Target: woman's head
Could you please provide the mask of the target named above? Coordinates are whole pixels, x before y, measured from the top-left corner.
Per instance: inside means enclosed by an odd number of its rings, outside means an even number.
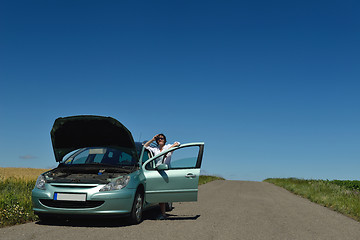
[[[157,144],[160,145],[165,145],[166,141],[166,136],[164,134],[160,133],[160,135],[159,133],[155,139]]]

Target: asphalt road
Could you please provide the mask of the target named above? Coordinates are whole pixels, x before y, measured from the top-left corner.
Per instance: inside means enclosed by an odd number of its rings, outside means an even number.
[[[38,239],[42,240],[63,239],[99,240],[106,239],[178,239],[195,240],[226,239],[249,239],[253,240],[262,239],[287,239],[291,240],[300,239],[334,239],[338,240],[353,239],[360,239],[360,223],[340,214],[315,204],[307,200],[292,194],[283,189],[267,183],[257,182],[231,181],[216,181],[200,186],[198,202],[190,203],[175,203],[174,208],[168,220],[162,221],[154,219],[160,209],[154,209],[147,212],[144,221],[138,225],[127,225],[125,220],[82,220],[58,223],[51,225],[44,225],[39,222],[31,223],[0,229],[0,240],[17,239]]]

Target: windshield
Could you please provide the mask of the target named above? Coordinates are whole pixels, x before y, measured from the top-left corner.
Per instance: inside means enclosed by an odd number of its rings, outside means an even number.
[[[119,149],[115,148],[97,147],[92,148],[85,148],[77,150],[71,153],[64,157],[63,161],[61,163],[68,165],[92,164],[100,164],[116,166],[133,166],[137,164],[136,156],[136,152],[133,153],[130,149],[124,148]]]

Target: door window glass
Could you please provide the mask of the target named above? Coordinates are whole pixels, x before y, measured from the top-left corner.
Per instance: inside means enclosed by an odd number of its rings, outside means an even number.
[[[199,152],[199,147],[197,146],[190,146],[192,147],[187,147],[178,149],[172,152],[170,162],[169,160],[168,166],[169,164],[169,169],[188,168],[195,168],[196,166],[197,161]]]
[[[160,159],[164,163],[168,165],[169,169],[178,169],[191,168],[195,168],[197,163],[200,148],[198,147],[200,146],[191,146],[189,147],[179,148],[166,154],[161,155],[153,161],[149,162],[146,166],[145,168],[148,170],[156,169],[156,165],[154,161]]]
[[[150,152],[148,150],[144,150],[144,152],[142,160],[143,163],[149,159],[150,157]]]

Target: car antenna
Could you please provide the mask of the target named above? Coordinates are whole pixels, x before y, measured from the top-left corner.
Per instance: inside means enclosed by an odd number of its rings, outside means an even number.
[[[142,134],[141,132],[139,138],[138,142],[140,142]]]

